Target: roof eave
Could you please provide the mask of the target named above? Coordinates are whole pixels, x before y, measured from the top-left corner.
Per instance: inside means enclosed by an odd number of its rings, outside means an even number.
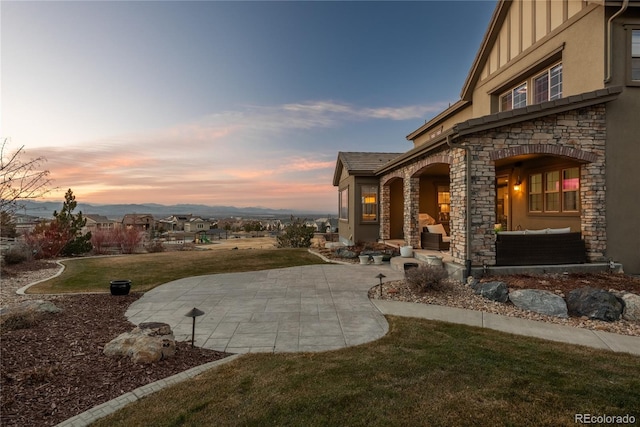
[[[376,176],[386,173],[397,167],[418,157],[429,151],[441,146],[447,142],[447,137],[455,136],[455,133],[453,129],[449,129],[440,135],[427,143],[418,146],[410,150],[389,162],[380,168],[376,169],[374,172]]]
[[[456,124],[453,128],[454,134],[459,137],[475,133],[546,116],[604,103],[614,100],[624,89],[620,86],[616,86],[607,88],[555,100],[540,104],[534,104],[530,106],[519,109],[473,119]]]
[[[422,126],[406,136],[406,140],[413,140],[441,121],[453,115],[469,105],[472,102],[465,100],[459,100],[441,113],[427,122]]]

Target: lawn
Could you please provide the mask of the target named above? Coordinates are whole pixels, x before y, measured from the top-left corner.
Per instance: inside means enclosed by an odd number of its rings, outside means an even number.
[[[375,342],[334,352],[290,354],[250,354],[186,382],[159,392],[99,421],[95,426],[121,426],[288,425],[299,426],[356,425],[362,426],[515,425],[558,426],[575,424],[575,414],[610,415],[633,415],[637,421],[640,417],[640,357],[516,336],[490,330],[423,320],[390,317],[390,334]]]
[[[185,277],[221,273],[239,272],[279,268],[324,263],[321,259],[304,249],[243,249],[241,250],[209,251],[186,251],[90,258],[82,258],[64,261],[65,269],[62,275],[37,285],[29,289],[28,293],[109,292],[109,280],[128,279],[132,281],[131,292],[147,291],[161,284]]]

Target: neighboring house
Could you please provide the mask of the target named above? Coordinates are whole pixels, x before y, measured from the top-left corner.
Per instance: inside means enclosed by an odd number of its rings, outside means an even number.
[[[92,214],[82,215],[86,220],[86,224],[83,230],[83,234],[89,231],[102,230],[111,230],[116,228],[117,222],[109,219],[105,216]]]
[[[589,2],[576,0],[499,1],[463,88],[460,100],[407,136],[415,147],[377,167],[365,168],[365,173],[349,165],[352,158],[373,159],[380,153],[339,153],[333,182],[340,190],[340,237],[344,241],[401,239],[415,247],[420,247],[421,217],[427,214],[445,226],[450,233],[450,253],[457,264],[496,265],[495,226],[501,226],[503,230],[565,228],[583,235],[588,262],[613,260],[622,263],[626,272],[640,274],[640,201],[633,177],[640,158],[640,1]],[[367,217],[365,210],[379,209],[379,218]],[[364,202],[380,197],[374,208]]]
[[[186,222],[185,222],[183,227],[185,232],[200,232],[208,230],[211,228],[211,222],[203,219],[199,217],[192,217]]]
[[[32,231],[38,224],[51,221],[50,219],[46,219],[34,216],[21,214],[14,214],[13,216],[14,222],[16,226],[16,234],[20,236],[28,233]]]
[[[126,214],[122,220],[122,228],[135,228],[141,231],[146,231],[155,229],[155,220],[152,214]]]

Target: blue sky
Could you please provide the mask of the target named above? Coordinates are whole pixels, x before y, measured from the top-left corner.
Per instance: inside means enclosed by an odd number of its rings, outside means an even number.
[[[412,147],[404,137],[459,98],[460,91],[485,32],[495,5],[494,1],[329,2],[247,2],[22,2],[1,2],[1,136],[10,138],[11,147],[25,146],[28,157],[44,156],[56,188],[47,198],[61,201],[64,190],[71,188],[79,201],[98,203],[190,203],[263,207],[336,212],[337,192],[331,181],[338,151],[370,151],[403,152]]]

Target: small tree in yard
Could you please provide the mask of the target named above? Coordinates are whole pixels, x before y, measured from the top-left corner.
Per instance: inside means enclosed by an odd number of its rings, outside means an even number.
[[[73,215],[73,211],[77,205],[75,198],[70,188],[65,195],[65,201],[60,213],[54,212],[54,220],[49,223],[44,223],[40,224],[30,233],[26,237],[27,243],[34,253],[37,258],[50,258],[62,255],[68,256],[88,253],[92,248],[90,232],[82,236],[81,230],[86,223],[86,219],[82,217],[82,212]]]
[[[33,254],[36,259],[45,259],[58,257],[67,243],[70,239],[70,235],[68,229],[62,228],[58,222],[55,221],[48,223],[43,222],[39,224],[29,233],[25,235],[25,242]]]
[[[277,237],[278,247],[299,248],[310,247],[315,230],[313,227],[310,227],[305,224],[306,220],[305,220],[291,216],[291,224],[285,226],[283,233]]]
[[[118,230],[119,234],[119,240],[121,248],[123,254],[132,254],[142,241],[143,237],[143,233],[133,227],[129,228],[123,229]]]
[[[78,205],[70,188],[65,194],[65,201],[61,210],[59,213],[54,211],[54,218],[61,228],[68,230],[69,235],[69,239],[63,248],[61,254],[66,255],[84,254],[90,252],[92,248],[91,239],[91,231],[83,235],[81,231],[86,224],[86,217],[84,219],[81,211],[77,214],[72,213]]]

